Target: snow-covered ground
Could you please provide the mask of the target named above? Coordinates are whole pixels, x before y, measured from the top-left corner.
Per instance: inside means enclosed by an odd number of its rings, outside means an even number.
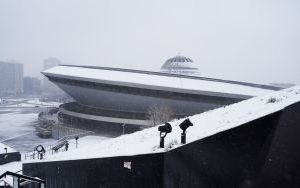
[[[0,166],[0,175],[1,175],[7,171],[14,172],[20,172],[18,171],[22,170],[22,162],[12,162],[7,164],[1,165]],[[2,179],[11,185],[13,184],[13,178],[10,176],[6,176],[8,177],[5,177]],[[0,186],[4,186],[4,182],[1,182],[0,180]]]
[[[22,153],[33,150],[33,148],[39,144],[43,144],[48,145],[57,141],[54,139],[43,139],[37,136],[35,132],[35,127],[34,127],[37,123],[38,113],[20,111],[14,110],[16,111],[12,111],[0,114],[0,143],[3,143],[12,147],[18,151]]]
[[[1,175],[7,171],[16,172],[20,171],[21,169],[22,171],[22,162],[10,162],[12,163],[3,164],[5,165],[0,165],[0,175]]]
[[[0,103],[0,108],[12,108],[17,107],[15,108],[22,107],[32,108],[39,107],[57,107],[62,103],[56,102],[44,102],[39,100],[41,99],[37,98],[12,98],[10,99],[5,99],[5,104],[4,102]]]
[[[10,147],[9,146],[2,143],[0,143],[0,154],[5,153],[6,153],[6,150],[3,148],[7,148],[7,153],[11,153],[16,151],[16,150]]]
[[[189,117],[194,126],[187,129],[187,143],[189,143],[209,136],[241,125],[264,116],[278,111],[292,104],[300,101],[300,86],[295,87],[271,93],[267,95],[257,97],[224,107]],[[99,142],[91,141],[88,136],[86,141],[82,140],[78,149],[71,149],[67,152],[63,152],[53,155],[48,155],[43,161],[68,160],[91,158],[98,158],[116,156],[126,156],[149,153],[164,152],[182,146],[180,143],[180,136],[182,131],[178,125],[185,119],[170,121],[173,130],[165,139],[165,148],[159,148],[159,133],[156,127],[143,130],[138,132]],[[35,160],[36,163],[41,161]],[[28,162],[35,162],[33,161],[25,161]]]
[[[37,136],[34,127],[37,123],[38,117],[38,113],[46,107],[58,107],[61,103],[53,102],[43,102],[36,98],[16,98],[14,99],[5,99],[0,101],[0,153],[5,153],[4,147],[7,147],[7,152],[11,152],[18,151],[22,154],[22,159],[24,160],[24,154],[29,151],[33,151],[34,147],[40,144],[44,146],[54,145],[58,141],[51,138],[47,139],[43,139]],[[19,162],[13,162],[6,164],[0,166],[0,176],[7,171],[16,172],[22,170],[22,165],[24,161]],[[98,143],[103,140],[108,138],[104,137],[98,137],[97,136],[80,139],[79,146],[82,144],[87,145],[90,143]],[[11,185],[13,181],[12,177],[8,176],[3,179]],[[74,141],[70,141],[70,149],[74,149],[75,145]],[[0,181],[0,186],[4,186],[3,181]]]
[[[29,151],[32,151],[34,147],[40,144],[48,145],[53,143],[57,141],[53,139],[42,139],[37,136],[35,132],[35,127],[34,127],[37,123],[38,117],[38,113],[43,110],[49,107],[57,107],[62,103],[54,102],[43,102],[38,99],[40,98],[6,98],[0,105],[0,143],[2,142],[13,147],[13,148],[22,153]]]
[[[38,112],[42,109],[30,108],[21,108],[25,106],[34,107],[37,105],[43,107],[58,106],[60,103],[52,102],[41,102],[37,99],[5,99],[5,103],[0,104],[0,113],[0,154],[5,152],[4,148],[7,147],[9,152],[15,151],[19,151],[22,155],[22,159],[24,160],[24,154],[29,151],[33,151],[34,147],[41,144],[45,147],[56,144],[57,140],[52,138],[46,139],[41,138],[36,135],[35,128],[34,126],[37,124],[38,116]],[[22,169],[22,165],[23,161],[18,162],[14,162],[3,165],[0,165],[0,175],[7,171],[16,172]],[[89,143],[98,143],[109,138],[98,136],[90,136],[88,137],[79,139],[79,146],[84,145],[89,145]],[[70,140],[70,149],[75,149],[75,141]],[[5,180],[10,183],[13,181],[9,178]]]
[[[17,112],[12,112],[10,113],[5,113],[0,115],[0,141],[3,141],[7,139],[15,137],[21,134],[25,134],[31,132],[33,129],[30,127],[25,125],[31,123],[33,124],[37,119],[37,114],[35,113],[27,113],[25,114]]]
[[[78,148],[85,147],[91,144],[92,143],[95,145],[99,144],[105,140],[110,139],[106,137],[96,136],[85,136],[87,137],[79,138],[77,146]],[[1,175],[7,171],[16,172],[22,170],[22,164],[25,162],[27,162],[23,156],[22,161],[17,162],[13,162],[2,165],[0,165],[0,175]],[[69,150],[77,150],[76,148],[76,144],[75,140],[70,140],[69,143]],[[4,180],[7,182],[11,184],[12,184],[12,178],[10,177],[8,177]],[[52,153],[48,151],[44,157],[50,157],[52,154]],[[0,143],[0,153],[2,152],[1,148],[5,146],[9,148],[10,147]],[[13,151],[13,149],[11,148],[7,151]],[[62,153],[67,153],[64,151],[59,151]],[[64,146],[63,148],[60,150],[64,150]],[[1,187],[1,183],[0,181],[0,185]],[[45,143],[44,147],[46,145]],[[57,154],[53,154],[54,155],[56,155]]]

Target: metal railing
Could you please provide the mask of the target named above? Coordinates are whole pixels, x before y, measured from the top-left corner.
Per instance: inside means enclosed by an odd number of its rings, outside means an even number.
[[[86,136],[94,134],[94,132],[90,131],[86,131],[86,132],[77,134],[67,135],[58,140],[55,145],[51,145],[51,144],[45,147],[44,146],[45,152],[43,155],[43,158],[48,156],[51,155],[57,154],[57,153],[66,151],[65,144],[70,142],[71,139],[74,139],[77,143],[76,138],[80,138]],[[24,154],[24,159],[27,160],[35,159],[39,159],[39,153],[35,150],[31,151]]]

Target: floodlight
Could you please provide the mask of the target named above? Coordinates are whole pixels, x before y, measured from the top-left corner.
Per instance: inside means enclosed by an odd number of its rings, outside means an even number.
[[[160,131],[160,148],[164,148],[164,139],[168,133],[170,133],[172,130],[172,126],[168,123],[164,123],[166,124],[158,127],[158,131]]]
[[[181,135],[181,144],[185,144],[186,142],[186,129],[191,126],[193,126],[193,125],[189,119],[188,118],[182,122],[179,126],[183,131]]]

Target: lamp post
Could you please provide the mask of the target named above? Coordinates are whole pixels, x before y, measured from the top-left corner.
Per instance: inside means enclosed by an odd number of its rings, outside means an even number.
[[[168,133],[170,133],[172,130],[172,126],[168,123],[164,123],[166,124],[158,127],[158,131],[160,131],[160,148],[164,148],[164,139]]]
[[[78,147],[78,142],[79,136],[75,136],[76,146],[77,149]]]
[[[122,135],[126,134],[125,133],[125,125],[127,124],[123,124],[121,125],[122,127]]]

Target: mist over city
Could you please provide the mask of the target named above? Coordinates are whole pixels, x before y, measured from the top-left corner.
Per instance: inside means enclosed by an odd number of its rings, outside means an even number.
[[[14,60],[24,64],[24,75],[42,78],[40,72],[43,68],[43,60],[50,57],[58,58],[63,64],[92,65],[158,71],[163,63],[170,57],[180,54],[190,57],[198,65],[203,76],[260,83],[300,83],[300,77],[298,71],[300,67],[300,39],[299,34],[300,2],[292,0],[282,1],[278,0],[272,1],[236,1],[232,0],[211,2],[212,1],[182,1],[178,0],[156,1],[141,1],[135,0],[121,1],[58,1],[41,1],[29,0],[25,1],[3,0],[0,4],[0,26],[1,30],[0,41],[0,61]]]
[[[30,188],[143,187],[185,187],[189,188],[232,187],[252,188],[259,187],[300,187],[300,123],[300,0],[215,0],[154,0],[150,1],[136,0],[25,0],[0,0],[0,188]]]

